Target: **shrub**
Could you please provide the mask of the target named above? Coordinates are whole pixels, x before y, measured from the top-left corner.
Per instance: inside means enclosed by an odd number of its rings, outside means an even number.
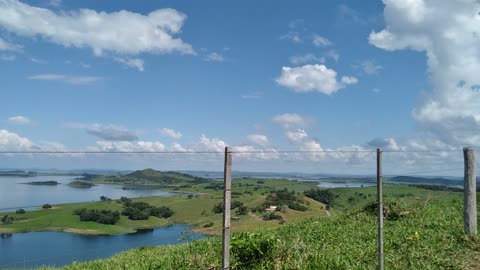
[[[239,207],[244,205],[243,204],[243,203],[239,201],[233,201],[230,207],[230,209],[234,209]]]
[[[187,197],[188,199],[192,199],[193,198],[193,194],[189,194]]]
[[[217,213],[215,214],[223,213],[223,202],[218,202],[220,203],[215,204],[212,210],[212,212]]]
[[[241,233],[236,235],[232,237],[231,246],[231,251],[237,262],[241,263],[240,268],[243,269],[250,269],[255,264],[259,264],[260,260],[266,259],[274,253],[277,240],[270,234],[258,233],[253,233]]]
[[[210,223],[207,223],[203,226],[204,228],[211,227],[215,224],[212,222],[208,222]]]
[[[16,214],[24,214],[27,212],[23,209],[18,209],[17,211],[16,209]]]
[[[248,214],[248,210],[247,207],[242,205],[243,206],[238,207],[237,211],[235,212],[239,215],[246,215]]]
[[[81,221],[91,221],[96,222],[102,224],[112,225],[117,223],[118,222],[120,218],[120,214],[118,211],[102,210],[92,209],[88,210],[84,208],[80,208],[82,209],[78,209],[74,210],[74,214],[79,216]]]
[[[274,213],[275,212],[270,212],[272,213],[268,213],[264,214],[263,219],[266,220],[281,220],[283,219],[282,216],[279,215]]]
[[[14,222],[14,218],[8,215],[5,215],[1,220],[3,224],[12,224]]]
[[[302,211],[304,212],[305,211],[308,209],[307,207],[297,202],[290,202],[288,205],[289,208],[293,210]]]
[[[44,209],[49,209],[53,207],[49,204],[45,204],[41,207]]]

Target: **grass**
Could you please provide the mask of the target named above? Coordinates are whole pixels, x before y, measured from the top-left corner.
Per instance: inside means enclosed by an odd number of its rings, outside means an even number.
[[[384,228],[385,262],[385,269],[476,269],[476,258],[480,258],[480,242],[476,239],[465,236],[463,232],[462,194],[438,192],[403,186],[385,187],[388,203],[395,202],[402,210],[407,210],[408,214],[395,220],[386,220]],[[280,226],[274,229],[260,229],[252,239],[273,239],[271,250],[249,265],[244,261],[239,261],[237,248],[232,253],[232,261],[233,269],[376,269],[377,260],[376,243],[376,217],[363,209],[369,200],[348,202],[348,198],[360,189],[340,189],[337,205],[351,204],[355,209],[330,217],[323,216],[304,220]],[[63,268],[68,270],[87,269],[99,270],[114,269],[220,269],[221,240],[218,236],[181,245],[150,247],[130,250],[107,259],[81,263],[75,263]],[[253,241],[250,247],[256,250],[258,242]],[[363,193],[371,192],[369,188],[364,188]],[[236,240],[232,240],[232,246],[237,245]],[[235,233],[235,237],[243,236]]]
[[[105,225],[92,222],[81,222],[78,216],[73,215],[73,211],[80,208],[95,209],[103,209],[117,211],[122,211],[122,205],[114,201],[104,201],[56,205],[53,209],[33,211],[29,211],[24,214],[6,213],[15,218],[16,222],[12,224],[7,224],[0,225],[0,232],[60,231],[84,234],[118,234],[131,233],[140,229],[155,228],[177,223],[193,225],[196,232],[212,235],[221,235],[222,214],[214,214],[212,210],[214,205],[223,200],[223,191],[205,188],[211,183],[202,183],[180,190],[183,192],[202,193],[189,199],[187,194],[180,194],[176,196],[166,197],[162,196],[137,198],[133,201],[143,201],[155,206],[167,206],[176,212],[172,217],[165,219],[151,217],[147,220],[130,220],[122,215],[118,224],[112,225]],[[235,192],[232,199],[243,202],[249,209],[258,206],[264,201],[266,192],[275,189],[281,189],[286,188],[292,190],[301,191],[311,188],[312,184],[291,181],[284,179],[271,179],[258,183],[258,179],[242,179],[234,179],[232,186]],[[232,232],[253,230],[259,226],[272,227],[280,226],[278,221],[263,221],[260,216],[250,213],[249,215],[235,216],[235,209],[231,212],[235,218],[232,222]],[[322,204],[307,198],[310,206],[306,212],[295,211],[289,209],[281,214],[286,222],[291,222],[310,217],[326,214]],[[213,222],[213,226],[205,227],[203,225]]]

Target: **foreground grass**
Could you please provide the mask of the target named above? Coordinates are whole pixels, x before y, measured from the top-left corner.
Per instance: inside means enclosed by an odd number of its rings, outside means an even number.
[[[259,231],[255,238],[263,238],[274,239],[271,251],[263,255],[261,259],[251,263],[238,261],[238,253],[232,252],[232,263],[235,269],[315,269],[375,269],[377,261],[376,244],[376,217],[364,211],[356,211],[332,217],[312,218],[273,229]],[[461,196],[453,193],[452,197],[445,196],[433,198],[414,204],[401,205],[410,213],[397,220],[385,220],[385,269],[475,269],[474,258],[479,258],[480,242],[465,236],[463,232],[462,205]],[[68,270],[91,269],[220,269],[221,242],[219,238],[216,237],[181,245],[156,247],[145,247],[128,251],[117,255],[112,258],[82,263],[75,263],[63,268]]]

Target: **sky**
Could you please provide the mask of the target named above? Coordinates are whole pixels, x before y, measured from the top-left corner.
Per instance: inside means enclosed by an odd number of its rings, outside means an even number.
[[[201,1],[169,0],[147,1],[0,0],[0,64],[2,104],[0,108],[0,150],[29,151],[222,151],[226,145],[234,148],[238,170],[373,173],[374,153],[366,152],[381,148],[386,151],[402,151],[386,156],[386,167],[393,172],[462,168],[462,146],[480,147],[480,52],[478,47],[480,23],[480,4],[473,0],[297,1]],[[222,170],[222,155],[126,155],[122,156],[52,155],[1,155],[2,168],[99,168],[132,169],[141,168]],[[284,150],[320,151],[316,152],[285,154]],[[412,151],[445,150],[426,153]],[[356,152],[319,152],[324,151],[358,151]]]

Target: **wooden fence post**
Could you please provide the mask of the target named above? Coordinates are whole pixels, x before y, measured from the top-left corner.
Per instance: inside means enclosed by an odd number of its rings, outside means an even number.
[[[382,150],[377,148],[377,191],[378,213],[378,241],[377,239],[378,247],[378,270],[384,270],[383,237],[383,198],[382,175]]]
[[[476,172],[475,153],[473,148],[464,148],[464,162],[465,166],[464,171],[464,227],[465,233],[472,235],[477,235],[477,215],[476,192]]]
[[[225,147],[225,152],[224,175],[224,194],[223,225],[223,229],[222,260],[222,270],[230,270],[230,234],[231,212],[230,208],[231,204],[231,176],[232,156],[230,147]]]

